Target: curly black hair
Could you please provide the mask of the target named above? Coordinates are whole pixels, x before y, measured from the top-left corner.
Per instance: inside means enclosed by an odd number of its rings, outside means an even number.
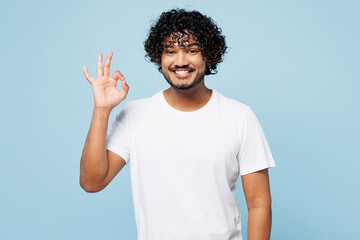
[[[217,26],[211,18],[204,15],[197,11],[188,11],[184,9],[173,9],[167,12],[163,12],[155,24],[151,26],[147,40],[144,43],[144,47],[146,52],[146,56],[149,60],[157,65],[160,72],[162,72],[161,67],[161,58],[165,45],[165,40],[171,36],[172,36],[172,42],[177,42],[179,46],[183,45],[183,38],[187,39],[191,35],[198,43],[204,59],[206,63],[205,75],[216,74],[217,72],[216,68],[219,63],[223,61],[223,57],[227,49],[225,38],[221,33],[221,29]]]

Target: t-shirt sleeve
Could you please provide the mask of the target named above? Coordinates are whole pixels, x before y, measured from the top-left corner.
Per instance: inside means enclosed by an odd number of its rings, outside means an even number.
[[[127,104],[117,115],[114,121],[113,121],[110,129],[107,136],[106,147],[109,150],[113,152],[124,159],[127,163],[130,159],[130,145],[128,120],[129,116],[129,108]]]
[[[240,150],[238,156],[239,167],[240,175],[244,175],[264,169],[276,166],[275,165],[271,152],[262,128],[258,120],[253,111],[249,109],[246,115],[241,129],[240,138]]]

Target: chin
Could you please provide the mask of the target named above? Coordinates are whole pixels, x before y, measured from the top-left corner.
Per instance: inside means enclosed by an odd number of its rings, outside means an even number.
[[[165,79],[166,79],[170,86],[178,90],[185,90],[194,88],[196,86],[204,80],[202,79],[197,79],[192,82],[188,84],[175,84],[169,79],[164,75]]]

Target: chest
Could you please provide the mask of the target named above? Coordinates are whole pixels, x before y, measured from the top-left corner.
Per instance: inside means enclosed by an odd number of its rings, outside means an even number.
[[[150,114],[144,119],[137,119],[132,121],[131,132],[131,159],[143,176],[152,176],[156,174],[157,178],[164,176],[164,179],[182,179],[187,178],[192,179],[198,177],[200,173],[210,179],[219,177],[232,183],[237,180],[238,172],[238,168],[237,153],[239,149],[238,129],[234,120],[230,117],[215,113],[209,113],[201,116],[191,116],[181,117],[174,115],[163,117],[158,114]]]

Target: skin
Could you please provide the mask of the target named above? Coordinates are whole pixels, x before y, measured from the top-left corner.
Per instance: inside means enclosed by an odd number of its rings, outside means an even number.
[[[84,147],[81,159],[80,170],[80,184],[83,189],[88,192],[97,192],[105,188],[116,175],[126,164],[125,160],[111,151],[106,150],[106,140],[108,121],[111,110],[126,98],[129,88],[124,77],[119,71],[115,71],[110,78],[110,66],[113,53],[109,52],[103,67],[102,62],[102,55],[98,54],[97,67],[97,79],[95,79],[89,74],[86,66],[83,67],[84,74],[93,87],[94,101],[94,105],[92,119],[90,127]],[[121,90],[118,90],[116,86],[119,79],[121,82]]]
[[[104,66],[102,66],[102,55],[99,53],[97,68],[97,79],[94,79],[88,72],[86,66],[83,67],[84,73],[88,81],[92,84],[94,96],[94,106],[91,124],[87,138],[84,147],[81,159],[80,174],[80,184],[85,191],[90,192],[98,192],[105,188],[123,167],[127,164],[121,157],[110,151],[106,150],[106,140],[108,121],[111,110],[126,98],[129,88],[125,81],[124,77],[119,71],[115,71],[110,78],[110,66],[113,53],[111,51],[106,58]],[[161,61],[161,66],[164,77],[169,83],[171,87],[163,92],[165,98],[170,106],[181,111],[193,111],[198,109],[205,105],[211,98],[212,91],[205,86],[204,79],[204,75],[206,64],[196,42],[191,36],[183,46],[164,44],[168,46],[163,50]],[[244,175],[241,178],[248,209],[248,240],[265,240],[270,238],[271,222],[271,199],[268,172],[266,169],[260,171]],[[175,70],[191,70],[188,74],[182,75],[175,72]],[[121,80],[121,90],[118,90],[116,86],[118,80]],[[166,44],[170,39],[165,39]]]
[[[186,42],[180,46],[177,44],[168,44],[171,39],[171,36],[165,40],[165,46],[167,46],[162,53],[161,64],[162,71],[165,78],[171,86],[170,88],[164,91],[164,96],[169,105],[181,111],[193,111],[198,109],[205,105],[210,99],[213,92],[205,86],[204,79],[206,63],[203,58],[202,54],[196,41],[195,42],[191,35],[190,38],[185,40]],[[176,70],[190,70],[188,74],[182,75],[176,73]]]
[[[242,176],[241,179],[248,210],[248,227],[247,232],[248,236],[247,240],[266,240],[270,239],[271,227],[272,216],[271,205],[271,199],[269,182],[268,169],[263,170],[248,174]]]

